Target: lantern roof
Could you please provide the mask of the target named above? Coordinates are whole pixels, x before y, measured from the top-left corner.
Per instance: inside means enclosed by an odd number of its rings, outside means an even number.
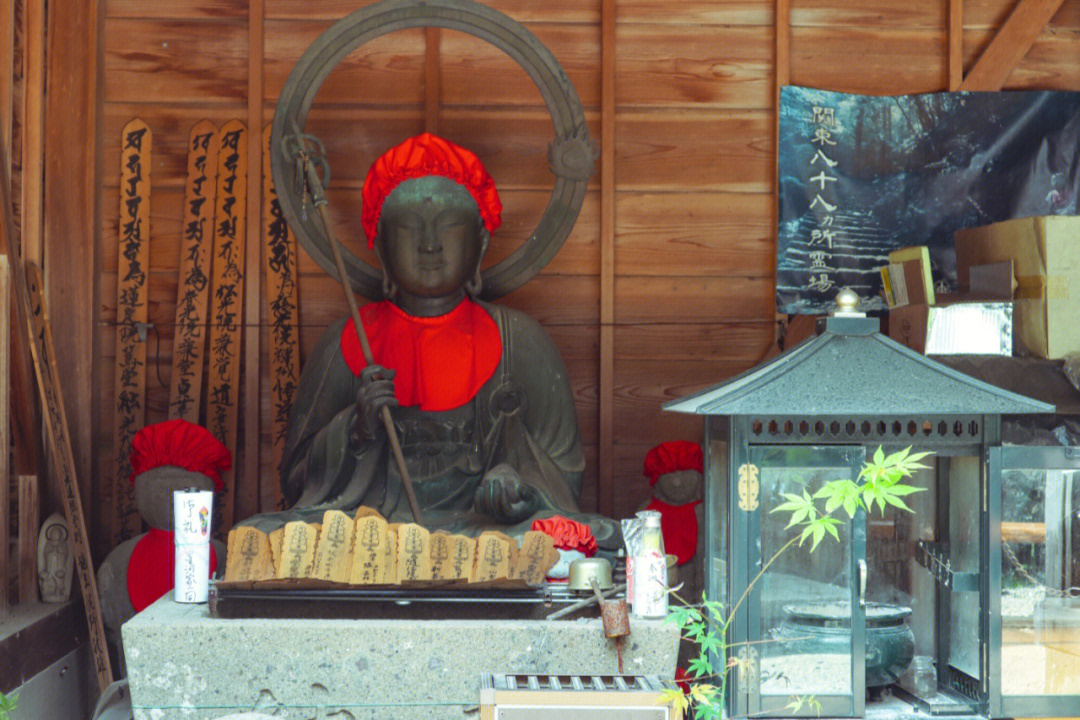
[[[804,416],[871,415],[878,417],[917,414],[947,415],[1052,413],[1055,406],[998,388],[947,367],[880,334],[878,319],[858,316],[834,316],[818,321],[818,335],[739,375],[710,388],[663,405],[665,410],[708,415],[781,415]]]

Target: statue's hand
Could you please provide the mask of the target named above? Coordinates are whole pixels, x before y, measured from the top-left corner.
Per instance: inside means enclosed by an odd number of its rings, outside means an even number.
[[[373,364],[364,368],[360,375],[361,387],[358,394],[355,433],[359,438],[370,439],[380,437],[380,433],[384,432],[382,422],[379,417],[382,407],[392,407],[398,405],[395,397],[393,379],[395,371]]]
[[[499,464],[490,470],[480,482],[474,496],[474,507],[477,512],[491,517],[497,522],[509,524],[519,522],[535,514],[539,506],[540,498],[536,490],[522,481],[516,470],[505,464]]]

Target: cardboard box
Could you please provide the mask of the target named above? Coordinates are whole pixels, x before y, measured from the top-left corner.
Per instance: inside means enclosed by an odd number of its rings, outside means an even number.
[[[889,264],[880,269],[886,299],[890,308],[921,304],[935,305],[935,298],[928,250],[927,246],[913,246],[889,252]]]
[[[1013,308],[1010,302],[958,302],[947,305],[910,305],[891,309],[888,322],[889,337],[920,353],[931,354],[950,354],[1013,355]]]
[[[1080,216],[1039,216],[1005,221],[984,226],[959,230],[955,234],[958,280],[962,290],[970,287],[970,267],[1012,260],[1016,283],[1014,321],[1015,345],[1018,353],[1049,359],[1060,359],[1070,352],[1080,351]]]

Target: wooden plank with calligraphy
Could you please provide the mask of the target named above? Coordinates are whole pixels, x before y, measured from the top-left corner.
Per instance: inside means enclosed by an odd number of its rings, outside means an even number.
[[[314,525],[298,521],[286,523],[282,542],[282,555],[280,565],[277,569],[276,578],[305,578],[310,577],[313,568],[318,537],[318,531]]]
[[[398,571],[397,582],[428,580],[432,578],[430,543],[430,533],[426,528],[414,523],[407,523],[398,525],[396,534],[397,544],[397,565]]]
[[[213,232],[219,138],[216,126],[205,119],[194,125],[189,133],[188,148],[188,171],[185,188],[178,269],[178,282],[168,414],[169,419],[181,418],[193,423],[199,423],[206,343],[207,310],[210,288],[210,257]]]
[[[322,530],[320,534],[314,562],[312,578],[344,583],[348,582],[351,568],[351,561],[355,527],[353,519],[343,512],[335,510],[329,510],[324,513]]]
[[[212,268],[210,358],[207,400],[206,426],[214,436],[226,446],[234,458],[237,446],[238,418],[240,391],[241,325],[245,275],[244,271],[248,158],[246,125],[238,120],[231,120],[220,129]],[[219,496],[220,518],[219,532],[226,532],[232,527],[236,492],[234,485],[235,470],[230,470],[223,475],[224,486]]]
[[[240,581],[260,581],[274,578],[275,574],[270,541],[267,535],[255,528],[242,526],[229,531],[225,582]]]
[[[487,531],[481,533],[477,540],[475,552],[474,566],[470,578],[470,582],[477,582],[488,581],[508,577],[511,564],[511,540],[501,533]]]
[[[132,439],[145,423],[146,365],[145,329],[140,340],[140,328],[148,319],[147,274],[149,266],[150,210],[152,131],[142,119],[132,119],[122,130],[121,149],[116,342],[113,443],[114,473],[110,481],[114,484],[115,494],[110,508],[116,517],[110,528],[114,544],[135,536],[141,529],[141,518],[135,504],[133,489],[129,479],[131,471],[129,457]]]
[[[282,508],[284,503],[279,476],[289,417],[300,373],[299,313],[297,291],[297,251],[296,240],[283,216],[272,179],[270,165],[270,127],[264,132],[263,179],[265,189],[263,218],[264,228],[263,266],[266,280],[266,305],[270,326],[269,353],[270,360],[271,450],[271,465],[273,473],[263,475],[260,485],[260,508]]]
[[[46,414],[46,434],[59,484],[60,498],[69,528],[78,581],[88,625],[91,655],[99,691],[103,691],[113,680],[104,632],[104,628],[75,469],[74,459],[58,375],[53,341],[44,299],[41,271],[30,263],[24,269],[15,243],[10,240],[13,236],[8,200],[9,195],[6,174],[0,173],[4,206],[4,230],[12,263],[17,302],[21,306],[20,325],[28,339],[42,404]]]

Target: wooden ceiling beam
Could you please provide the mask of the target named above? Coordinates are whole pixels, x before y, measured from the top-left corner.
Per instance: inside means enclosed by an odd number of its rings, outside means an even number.
[[[1042,32],[1062,4],[1064,0],[1019,0],[1010,15],[960,85],[959,90],[976,91],[996,91],[1001,89],[1009,75],[1027,53],[1036,39]]]
[[[962,55],[963,39],[963,0],[948,0],[947,44],[948,88],[951,92],[959,89],[963,81],[963,59]]]

